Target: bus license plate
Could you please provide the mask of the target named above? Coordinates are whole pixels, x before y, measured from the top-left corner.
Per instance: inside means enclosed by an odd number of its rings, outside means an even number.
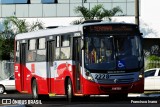
[[[112,90],[122,90],[122,88],[120,87],[112,87]]]

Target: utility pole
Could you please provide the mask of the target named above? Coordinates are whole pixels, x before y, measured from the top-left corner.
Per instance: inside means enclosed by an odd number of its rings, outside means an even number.
[[[84,6],[84,3],[88,2],[86,1],[88,0],[82,0],[82,6]]]
[[[84,0],[82,0],[82,6],[84,6]]]
[[[139,0],[135,0],[135,25],[136,23],[139,27]]]

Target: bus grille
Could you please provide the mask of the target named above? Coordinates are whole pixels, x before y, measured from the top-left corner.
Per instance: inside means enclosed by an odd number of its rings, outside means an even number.
[[[126,84],[131,83],[135,81],[134,74],[130,73],[128,74],[115,74],[117,75],[111,74],[109,75],[109,79],[103,80],[97,80],[98,83],[105,84]]]

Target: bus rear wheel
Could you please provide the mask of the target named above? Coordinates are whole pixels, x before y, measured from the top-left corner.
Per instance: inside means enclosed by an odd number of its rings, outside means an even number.
[[[72,84],[70,79],[68,79],[67,86],[67,91],[66,89],[67,93],[67,100],[70,102],[74,101],[73,100],[73,96],[74,98],[73,93]]]
[[[39,99],[48,100],[49,99],[49,95],[42,95],[38,94],[38,88],[36,80],[34,79],[32,83],[32,97],[35,99]]]
[[[37,83],[35,79],[34,79],[32,83],[32,96],[34,99],[38,99],[38,92]]]

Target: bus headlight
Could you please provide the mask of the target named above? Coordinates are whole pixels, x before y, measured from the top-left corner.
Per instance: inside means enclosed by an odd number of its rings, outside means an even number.
[[[86,76],[87,80],[94,82],[94,79],[89,71],[86,70]]]
[[[139,73],[139,79],[145,78],[144,77],[144,69],[141,69]]]
[[[88,76],[87,79],[91,81],[95,81],[94,80],[92,76]]]

